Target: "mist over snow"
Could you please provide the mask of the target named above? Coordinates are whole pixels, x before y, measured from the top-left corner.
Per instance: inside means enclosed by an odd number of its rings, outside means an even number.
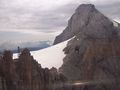
[[[95,5],[97,9],[98,8],[103,13],[107,15],[111,18],[120,21],[120,11],[119,13],[120,7],[120,0],[0,0],[0,29],[30,29],[34,30],[37,29],[40,31],[59,31],[63,30],[66,25],[68,20],[74,12],[75,10],[78,6],[79,5],[83,3],[91,3]]]

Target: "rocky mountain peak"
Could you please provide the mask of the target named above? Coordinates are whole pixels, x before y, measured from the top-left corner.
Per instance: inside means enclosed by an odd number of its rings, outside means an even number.
[[[88,11],[95,10],[95,6],[92,4],[81,4],[76,10],[76,12],[80,12],[86,10]]]
[[[91,83],[92,80],[93,86],[91,84],[90,87],[85,85],[84,89],[80,89],[83,90],[119,90],[120,88],[120,80],[119,82],[120,76],[120,41],[120,27],[118,23],[110,19],[96,9],[94,5],[90,4],[82,4],[77,8],[75,12],[72,16],[68,22],[68,26],[66,28],[61,34],[56,37],[54,44],[56,44],[66,40],[72,38],[68,43],[66,47],[63,51],[64,51],[66,55],[64,59],[63,60],[63,64],[59,70],[59,72],[65,74],[63,75],[69,79],[67,80],[78,81],[85,81]]]
[[[113,23],[113,22],[103,14],[96,9],[94,5],[90,4],[83,4],[81,5],[77,8],[75,12],[72,16],[68,22],[68,26],[66,28],[61,34],[57,36],[54,42],[54,44],[56,44],[71,38],[74,36],[75,36],[80,33],[82,33],[92,37],[103,38],[109,38],[113,36],[117,31],[117,29],[116,31]]]

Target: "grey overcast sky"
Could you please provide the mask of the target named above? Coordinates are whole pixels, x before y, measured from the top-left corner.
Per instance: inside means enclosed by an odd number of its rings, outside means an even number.
[[[26,29],[32,30],[47,31],[54,31],[63,30],[67,24],[67,21],[74,12],[75,9],[82,3],[90,3],[95,4],[96,8],[97,8],[105,14],[112,19],[114,19],[118,21],[120,21],[120,0],[0,0],[0,29],[1,31],[8,30],[19,30],[24,29],[23,31]]]
[[[51,40],[53,41],[56,35],[63,31],[66,26],[67,26],[67,22],[68,20],[74,12],[75,10],[80,4],[91,3],[95,5],[97,9],[98,9],[103,13],[109,17],[111,19],[113,19],[119,22],[120,22],[120,0],[0,0],[0,49],[2,48],[6,49],[8,47],[18,45],[19,43],[32,42],[34,41],[35,42]]]

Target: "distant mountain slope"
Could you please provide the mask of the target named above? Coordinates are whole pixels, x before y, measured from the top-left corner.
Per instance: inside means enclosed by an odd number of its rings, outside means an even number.
[[[5,50],[10,50],[14,53],[17,53],[18,51],[18,47],[19,45],[20,49],[27,48],[31,51],[39,50],[45,48],[49,47],[49,45],[50,47],[52,42],[50,41],[38,41],[34,42],[32,41],[30,42],[20,42],[22,43],[16,42],[7,42],[0,44],[0,52],[3,52]]]
[[[21,48],[27,48],[31,51],[34,51],[46,48],[50,47],[52,45],[50,45],[46,42],[41,42],[43,43],[39,43],[39,45],[33,46],[27,46],[27,45]],[[17,48],[13,50],[12,51],[12,52],[17,53],[18,52]],[[30,42],[28,45],[31,44]]]

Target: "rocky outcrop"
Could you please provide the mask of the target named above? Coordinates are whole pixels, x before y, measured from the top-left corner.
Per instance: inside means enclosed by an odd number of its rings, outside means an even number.
[[[3,87],[4,88],[6,89],[4,90],[14,90],[12,89],[16,90],[18,88],[16,87],[17,81],[17,75],[15,71],[15,66],[14,62],[12,58],[12,52],[8,51],[5,51],[2,58],[1,59],[2,64],[1,62],[1,67],[2,71],[1,69],[2,73],[1,71],[1,76]]]
[[[74,38],[68,42],[67,46],[64,50],[66,56],[63,61],[65,61],[59,70],[59,71],[64,74],[64,76],[68,78],[68,80],[73,81],[78,81],[84,83],[82,86],[74,90],[119,90],[120,88],[120,42],[119,44],[120,38],[120,28],[118,23],[116,21],[116,24],[97,10],[98,9],[95,9],[94,5],[88,4],[83,4],[77,8],[75,13],[71,18],[68,23],[68,24],[67,28],[63,31],[63,33],[56,37],[54,44],[56,44],[60,42],[70,38],[74,36]]]
[[[59,87],[58,89],[57,85],[61,84],[66,82],[66,79],[62,74],[58,73],[57,69],[53,68],[51,69],[45,68],[45,69],[41,67],[41,65],[36,62],[31,55],[28,49],[24,49],[19,55],[19,58],[14,60],[12,58],[12,53],[9,51],[5,51],[3,55],[0,59],[0,90],[59,90],[57,89],[61,90],[62,87]]]

